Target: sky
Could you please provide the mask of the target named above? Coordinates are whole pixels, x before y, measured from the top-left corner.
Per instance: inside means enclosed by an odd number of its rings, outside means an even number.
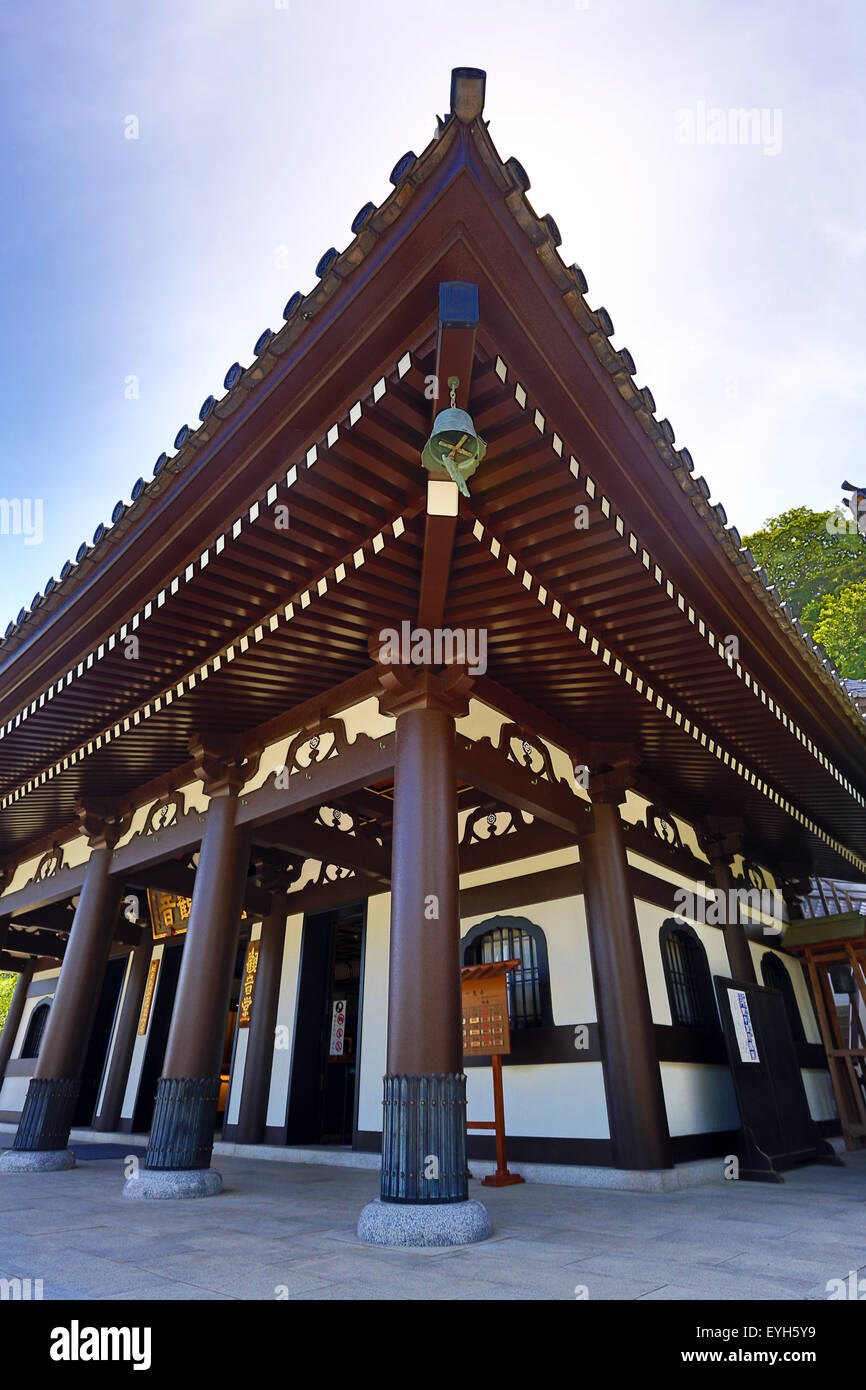
[[[477,66],[488,72],[485,115],[501,156],[516,156],[530,175],[532,205],[560,226],[563,260],[583,267],[593,309],[603,304],[658,406],[743,535],[790,506],[831,507],[844,479],[866,485],[866,97],[863,83],[866,7],[858,0],[793,7],[782,0],[547,0],[420,4],[353,0],[69,0],[6,2],[0,17],[0,632],[111,514],[212,392],[219,397],[229,364],[248,364],[262,329],[277,329],[289,294],[312,289],[321,253],[348,245],[357,209],[388,196],[388,172],[407,149],[422,152],[448,105],[452,66]],[[24,522],[17,528],[4,500],[22,503]],[[738,109],[758,113],[741,125]]]

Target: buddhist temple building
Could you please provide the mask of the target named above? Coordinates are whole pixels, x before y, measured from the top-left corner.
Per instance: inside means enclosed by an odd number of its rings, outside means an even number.
[[[0,966],[20,976],[0,1046],[0,1120],[9,1127],[0,1172],[71,1166],[70,1129],[146,1137],[147,1159],[126,1187],[131,1198],[217,1194],[213,1142],[382,1153],[381,1183],[366,1238],[388,1240],[387,1221],[443,1223],[443,1242],[486,1234],[484,1206],[469,1199],[468,1166],[493,1155],[493,1137],[465,1126],[493,1115],[492,1057],[463,1051],[461,968],[508,961],[509,1048],[502,1065],[510,1163],[529,1174],[538,1166],[652,1173],[735,1151],[741,1123],[713,980],[780,991],[811,1118],[822,1135],[839,1134],[839,1120],[808,978],[783,936],[818,880],[857,885],[866,879],[866,722],[834,670],[771,587],[656,404],[604,307],[592,307],[582,269],[564,263],[554,217],[534,210],[525,168],[496,151],[484,113],[485,73],[467,67],[453,71],[449,110],[426,149],[399,158],[384,203],[367,203],[316,266],[314,288],[290,295],[278,330],[267,330],[114,511],[0,640]]]

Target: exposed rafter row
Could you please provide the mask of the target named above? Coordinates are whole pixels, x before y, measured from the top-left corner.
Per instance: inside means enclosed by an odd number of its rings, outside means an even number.
[[[775,716],[785,728],[848,793],[860,806],[866,808],[866,799],[815,743],[766,691],[741,661],[726,653],[723,641],[697,612],[687,598],[666,575],[634,531],[627,527],[622,518],[588,472],[566,448],[560,435],[551,430],[551,449],[563,461],[574,480],[582,483],[589,500],[596,502],[603,517],[610,522],[612,530],[640,561],[672,605],[678,608],[697,629],[711,650]],[[531,404],[521,382],[515,382],[514,398],[518,406],[529,413],[539,434],[544,436],[548,423],[542,412]],[[509,369],[499,355],[496,361],[496,374],[505,385]]]
[[[294,619],[296,609],[301,612],[326,595],[331,587],[341,584],[349,572],[360,569],[371,555],[378,555],[387,547],[386,530],[390,531],[391,538],[396,541],[405,532],[405,518],[399,515],[387,528],[373,536],[368,546],[359,547],[332,569],[323,574],[315,583],[296,593],[288,603],[282,604],[267,617],[238,637],[220,651],[149,701],[28,781],[12,790],[0,800],[0,809],[5,809],[68,768],[179,699],[264,638],[266,631],[270,633]]]
[[[262,509],[276,502],[279,485],[292,489],[301,471],[315,467],[321,452],[334,446],[340,438],[340,425],[351,429],[362,418],[364,402],[369,396],[375,406],[387,392],[387,382],[384,374],[354,404],[343,421],[332,424],[322,437],[307,448],[302,459],[272,481],[263,495],[206,546],[196,561],[189,564],[155,593],[111,635],[61,677],[9,719],[0,729],[1,740],[90,669],[119,643],[138,633],[144,623],[160,610],[199,572],[207,568],[212,555],[219,555],[251,525],[257,520]],[[393,369],[400,380],[411,368],[411,357],[407,351]]]
[[[616,675],[692,739],[841,856],[866,874],[866,861],[827,832],[692,720],[686,716],[654,685],[650,685],[604,641],[595,636],[560,600],[527,569],[477,520],[473,529],[473,536],[505,570],[521,583],[522,587],[585,647]]]

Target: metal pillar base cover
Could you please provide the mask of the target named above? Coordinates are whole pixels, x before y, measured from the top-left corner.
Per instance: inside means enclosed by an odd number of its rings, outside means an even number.
[[[468,1174],[466,1158],[466,1075],[461,1073],[449,1075],[389,1075],[384,1078],[382,1171],[381,1176],[381,1199],[383,1203],[433,1206],[466,1202],[468,1198]]]
[[[157,1095],[147,1152],[144,1163],[145,1169],[166,1171],[205,1170],[209,1168],[213,1145],[220,1083],[219,1078],[185,1078],[163,1077],[158,1080]]]
[[[31,1078],[17,1131],[13,1143],[13,1152],[65,1152],[80,1091],[80,1079],[55,1079]]]

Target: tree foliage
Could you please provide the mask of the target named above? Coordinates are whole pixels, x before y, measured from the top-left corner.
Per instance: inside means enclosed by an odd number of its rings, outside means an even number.
[[[3,1027],[15,987],[19,978],[16,973],[0,973],[0,1030]]]
[[[866,579],[866,543],[853,524],[847,522],[843,512],[816,512],[806,507],[796,507],[768,520],[762,529],[743,539],[780,593],[782,598],[789,603],[807,631],[821,641],[815,630],[824,601],[849,585],[855,585]],[[828,651],[841,672],[843,668],[828,647]]]
[[[815,639],[823,645],[842,677],[861,679],[866,678],[866,579],[847,585],[834,594],[827,595],[821,603],[813,634]]]

